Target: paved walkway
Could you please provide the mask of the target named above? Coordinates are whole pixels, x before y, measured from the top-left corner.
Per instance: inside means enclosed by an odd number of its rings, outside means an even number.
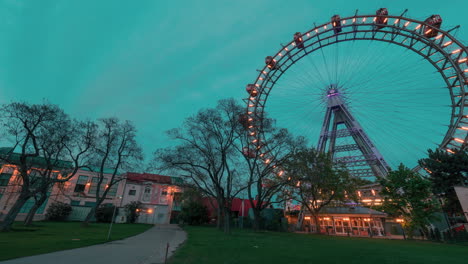
[[[5,261],[0,263],[5,264],[84,264],[100,264],[104,263],[121,264],[155,264],[164,263],[165,252],[167,243],[169,243],[169,257],[173,252],[186,238],[186,233],[176,225],[158,225],[145,232],[136,236],[103,244],[80,248],[21,258]]]

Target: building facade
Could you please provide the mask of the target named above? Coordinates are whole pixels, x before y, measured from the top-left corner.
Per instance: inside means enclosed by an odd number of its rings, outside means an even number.
[[[389,234],[385,230],[385,222],[387,214],[364,207],[326,207],[328,208],[323,208],[318,217],[318,220],[320,228],[320,233],[334,235],[365,236],[385,236]],[[308,232],[315,232],[315,218],[308,213],[304,213],[302,224],[299,228],[300,230]],[[298,211],[294,213],[285,214],[290,225],[297,225],[298,221]]]
[[[180,178],[146,173],[127,173],[116,176],[119,180],[115,185],[108,186],[113,172],[109,170],[104,172],[104,179],[100,187],[102,192],[109,188],[107,195],[101,206],[111,205],[119,207],[117,222],[126,222],[125,205],[134,201],[139,201],[144,205],[137,222],[153,224],[166,224],[170,222],[171,218],[175,218],[180,210],[179,200],[181,199],[182,188],[178,186],[181,182]],[[69,180],[62,183],[56,183],[49,191],[47,200],[37,211],[33,221],[45,220],[47,208],[53,203],[58,202],[70,204],[73,209],[67,219],[71,221],[82,221],[96,203],[96,191],[98,187],[99,174],[90,170],[81,169]],[[21,187],[21,179],[14,165],[2,165],[0,172],[0,221],[5,216],[16,201]],[[21,209],[16,219],[18,221],[23,221],[34,203],[34,198],[30,198]],[[32,172],[29,177],[34,177]]]
[[[95,194],[99,177],[97,172],[89,171],[91,170],[79,169],[74,177],[67,181],[62,183],[57,183],[49,190],[47,199],[38,210],[34,218],[35,221],[44,220],[47,209],[53,202],[62,202],[72,205],[75,209],[70,216],[68,220],[83,220],[89,210],[96,202]],[[3,165],[0,174],[0,219],[3,219],[15,202],[18,197],[21,186],[21,182],[19,174],[15,166],[11,165]],[[122,196],[124,187],[125,181],[121,181],[114,185],[109,187],[108,183],[112,174],[108,172],[104,174],[104,179],[101,186],[101,192],[106,188],[110,188],[107,196],[103,204],[113,204],[118,206],[120,201],[117,197]],[[23,221],[29,211],[34,204],[34,198],[30,198],[22,207],[16,219],[18,221]],[[34,170],[30,174],[30,178],[34,178]],[[81,209],[78,207],[85,207],[85,209]],[[57,175],[59,175],[59,171],[56,171]]]
[[[181,196],[183,191],[180,186],[181,180],[180,178],[148,173],[127,173],[125,176],[126,180],[122,202],[123,205],[138,201],[142,203],[143,207],[137,220],[138,223],[157,224],[168,224],[176,218],[180,209]],[[122,209],[117,218],[117,221],[121,222],[125,222],[125,216]]]

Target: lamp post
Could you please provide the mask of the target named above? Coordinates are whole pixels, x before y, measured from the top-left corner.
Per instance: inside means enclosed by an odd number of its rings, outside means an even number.
[[[112,216],[110,225],[107,238],[107,241],[109,241],[111,234],[113,224],[115,217],[117,206],[116,204],[114,207],[114,208]],[[122,199],[124,197],[120,196],[115,197],[118,199]]]

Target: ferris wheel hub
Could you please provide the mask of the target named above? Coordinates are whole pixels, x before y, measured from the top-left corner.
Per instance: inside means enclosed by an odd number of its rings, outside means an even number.
[[[327,97],[339,96],[340,94],[337,88],[332,86],[328,89],[327,93]]]

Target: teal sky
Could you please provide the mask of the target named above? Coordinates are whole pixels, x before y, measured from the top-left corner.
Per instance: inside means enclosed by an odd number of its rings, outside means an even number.
[[[457,38],[468,42],[468,23],[466,19],[467,0],[439,1],[410,1],[406,0],[382,1],[319,1],[305,0],[301,1],[253,0],[219,1],[99,0],[42,0],[38,1],[0,0],[0,103],[19,101],[38,103],[45,99],[60,106],[73,117],[92,119],[111,116],[132,120],[139,130],[138,137],[147,157],[157,148],[169,146],[164,131],[179,126],[185,118],[202,108],[214,106],[217,100],[228,97],[242,98],[246,97],[245,84],[253,81],[256,76],[256,69],[263,66],[264,57],[277,51],[282,43],[289,42],[294,32],[309,30],[316,23],[327,22],[334,13],[344,16],[352,15],[357,8],[361,14],[373,14],[379,7],[388,7],[390,14],[399,14],[407,7],[409,17],[422,20],[436,12],[444,18],[444,28],[461,25]]]

